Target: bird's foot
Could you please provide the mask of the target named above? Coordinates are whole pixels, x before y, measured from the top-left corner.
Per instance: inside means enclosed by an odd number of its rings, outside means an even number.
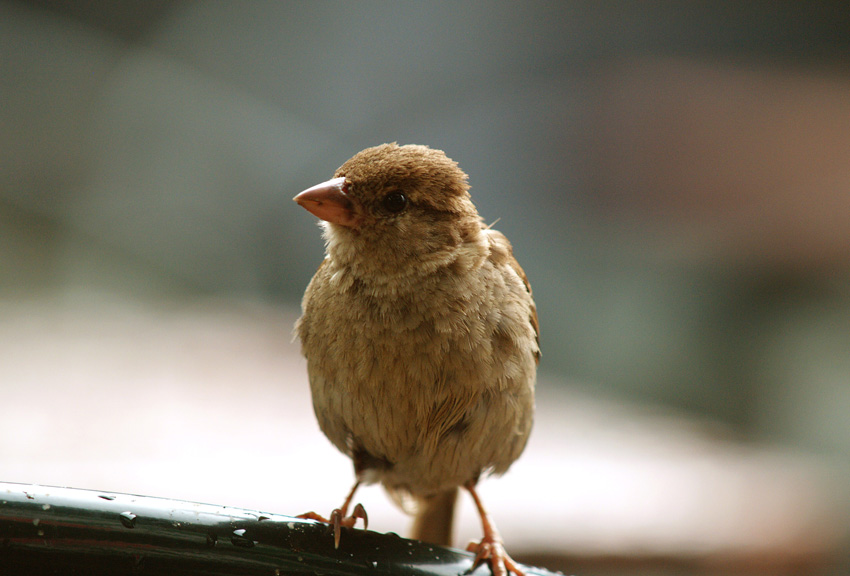
[[[328,519],[314,512],[308,512],[297,516],[297,518],[316,520],[333,526],[335,549],[339,547],[340,536],[342,527],[353,528],[356,524],[358,518],[363,519],[364,529],[368,529],[368,516],[363,505],[358,503],[355,506],[351,515],[347,516],[344,509],[337,508],[332,511]]]
[[[493,576],[507,576],[509,570],[517,576],[525,576],[525,572],[519,566],[506,552],[500,534],[479,497],[473,480],[464,485],[471,495],[480,514],[484,535],[480,542],[471,542],[467,547],[467,551],[476,553],[475,561],[469,572],[474,570],[485,561],[489,562]]]
[[[489,562],[493,576],[507,576],[508,572],[512,572],[517,576],[525,576],[525,572],[519,566],[505,551],[503,543],[497,534],[495,535],[485,535],[480,542],[471,542],[467,547],[467,551],[475,553],[476,555],[473,565],[467,573],[470,573],[485,561]]]

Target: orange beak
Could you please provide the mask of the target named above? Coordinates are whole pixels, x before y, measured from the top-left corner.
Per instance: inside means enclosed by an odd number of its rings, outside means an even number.
[[[356,227],[361,219],[355,203],[344,189],[345,177],[337,177],[304,190],[293,198],[295,202],[319,218],[328,222],[348,227]]]

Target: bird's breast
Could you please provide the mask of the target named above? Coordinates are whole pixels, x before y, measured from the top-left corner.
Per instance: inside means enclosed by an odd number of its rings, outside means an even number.
[[[328,270],[323,278],[315,278],[308,291],[298,331],[307,360],[314,407],[320,426],[332,442],[356,461],[359,453],[362,461],[379,462],[382,479],[399,485],[416,481],[433,487],[449,476],[455,484],[468,480],[487,467],[506,467],[520,452],[528,432],[532,399],[528,381],[533,381],[532,353],[523,354],[505,333],[505,312],[490,302],[493,280],[467,281],[467,289],[459,289],[457,279],[443,279],[403,293],[382,294],[339,270]],[[495,449],[482,445],[481,436],[493,437],[493,443],[518,443],[518,448],[505,465],[496,461]],[[521,371],[507,372],[509,366],[524,365]],[[527,410],[529,422],[524,422],[519,409]],[[486,430],[496,422],[502,427],[497,431]]]

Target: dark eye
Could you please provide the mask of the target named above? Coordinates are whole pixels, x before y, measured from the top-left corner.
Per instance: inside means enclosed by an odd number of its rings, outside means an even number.
[[[382,205],[389,213],[398,213],[405,209],[408,203],[407,197],[402,193],[398,191],[387,194],[382,201]]]

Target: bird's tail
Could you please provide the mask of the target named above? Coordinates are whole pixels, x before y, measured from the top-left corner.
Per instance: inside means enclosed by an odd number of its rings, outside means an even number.
[[[439,545],[450,546],[452,543],[454,512],[458,491],[457,487],[419,499],[411,531],[411,538]]]

